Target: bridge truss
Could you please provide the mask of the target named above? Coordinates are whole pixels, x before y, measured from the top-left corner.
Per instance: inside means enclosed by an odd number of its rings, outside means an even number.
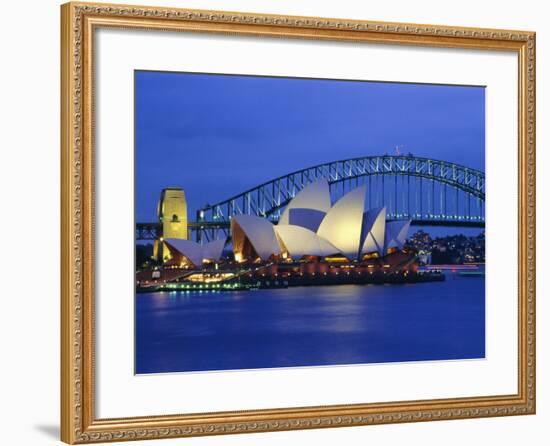
[[[196,221],[188,225],[194,240],[210,240],[229,235],[229,222],[234,215],[249,214],[261,216],[277,222],[284,208],[293,197],[308,184],[323,178],[328,180],[333,201],[360,185],[367,185],[366,207],[370,208],[386,206],[388,220],[411,219],[416,225],[431,225],[483,227],[485,220],[485,176],[484,172],[457,164],[444,161],[412,156],[395,156],[383,155],[341,160],[309,167],[271,180],[221,202],[207,206],[197,211]],[[136,228],[138,235],[147,236],[146,224]]]

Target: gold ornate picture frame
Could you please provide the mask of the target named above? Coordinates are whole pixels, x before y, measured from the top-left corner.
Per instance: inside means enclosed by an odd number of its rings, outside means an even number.
[[[535,414],[535,34],[531,32],[333,19],[99,4],[73,2],[61,7],[61,123],[61,262],[61,373],[61,436],[63,441],[71,444],[303,429],[346,426]],[[94,89],[94,33],[101,28],[108,28],[230,34],[244,36],[343,41],[514,52],[518,59],[518,130],[518,173],[519,207],[517,211],[519,272],[518,309],[518,394],[384,403],[352,404],[240,411],[236,402],[234,411],[107,419],[99,419],[95,417],[94,324]]]

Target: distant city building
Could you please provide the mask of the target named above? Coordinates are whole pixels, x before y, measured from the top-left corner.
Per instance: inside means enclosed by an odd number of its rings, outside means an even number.
[[[289,258],[297,261],[304,257],[342,257],[350,261],[362,260],[366,258],[379,257],[403,248],[411,220],[390,222],[386,222],[386,208],[365,210],[366,187],[362,186],[352,190],[331,206],[329,186],[327,180],[320,180],[308,185],[293,198],[285,209],[277,226],[264,218],[251,215],[237,215],[231,219],[231,232],[235,260],[239,262],[267,261],[272,258]]]
[[[421,264],[450,264],[481,263],[485,263],[485,234],[483,232],[476,236],[466,236],[462,234],[439,237],[432,239],[429,234],[421,230],[419,230],[408,239],[406,245],[407,247],[416,251]]]

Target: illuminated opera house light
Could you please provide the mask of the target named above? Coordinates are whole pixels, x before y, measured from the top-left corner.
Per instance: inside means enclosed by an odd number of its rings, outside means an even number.
[[[323,238],[329,241],[339,249],[339,253],[351,260],[355,260],[359,252],[361,239],[364,208],[364,203],[366,195],[366,186],[361,186],[349,192],[337,201],[324,218],[318,230],[318,235]]]
[[[217,262],[220,260],[225,243],[225,239],[216,240],[202,245],[193,241],[189,240],[174,238],[168,238],[163,240],[170,253],[170,257],[173,262],[171,263],[193,267],[201,267],[204,262]]]
[[[231,223],[231,232],[234,255],[237,261],[259,257],[261,261],[266,261],[273,255],[280,255],[281,251],[274,231],[273,225],[270,221],[260,217],[252,215],[237,215],[232,218]]]
[[[320,180],[308,185],[288,203],[277,225],[262,217],[247,215],[234,216],[231,222],[231,234],[233,242],[233,249],[236,261],[266,261],[274,257],[282,256],[298,260],[306,256],[326,257],[335,256],[342,256],[351,261],[361,260],[366,256],[377,256],[382,257],[394,250],[403,248],[411,220],[386,222],[386,208],[365,210],[366,186],[357,187],[346,194],[331,206],[329,183],[325,180]]]
[[[314,232],[306,228],[296,225],[288,225],[280,224],[274,227],[276,233],[283,252],[287,253],[292,259],[299,259],[305,256],[314,256],[325,257],[339,254],[340,250],[326,240],[320,237]]]

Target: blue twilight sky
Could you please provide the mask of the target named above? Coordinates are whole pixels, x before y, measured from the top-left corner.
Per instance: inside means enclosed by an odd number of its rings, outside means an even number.
[[[194,218],[196,209],[223,200],[275,177],[319,163],[368,155],[394,154],[397,145],[401,152],[455,162],[481,170],[485,170],[485,88],[477,86],[453,86],[288,78],[135,71],[136,222],[156,221],[156,207],[161,189],[170,186],[180,186],[186,191],[190,219]]]

